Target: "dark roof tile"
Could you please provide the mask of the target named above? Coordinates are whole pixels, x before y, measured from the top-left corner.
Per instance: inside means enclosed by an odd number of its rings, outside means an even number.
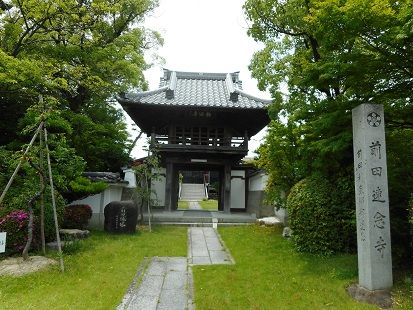
[[[210,107],[248,109],[265,109],[272,101],[257,98],[248,94],[241,90],[242,83],[238,80],[238,72],[230,74],[227,81],[227,73],[208,73],[186,72],[176,72],[165,69],[163,87],[153,91],[126,94],[124,98],[119,98],[120,103],[131,102],[138,102],[143,104],[156,105]]]

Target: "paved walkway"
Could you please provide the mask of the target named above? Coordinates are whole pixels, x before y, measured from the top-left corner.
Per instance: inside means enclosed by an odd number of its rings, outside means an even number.
[[[155,257],[150,260],[146,259],[139,268],[136,275],[123,299],[121,304],[116,308],[119,310],[175,310],[194,309],[193,298],[193,283],[191,265],[229,264],[233,263],[231,256],[224,248],[218,233],[215,229],[208,227],[192,227],[188,229],[189,244],[188,249],[188,258],[184,257]],[[138,287],[136,285],[141,281]]]
[[[202,210],[202,209],[198,201],[187,201],[189,202],[189,206],[188,209],[191,210]]]
[[[194,265],[226,264],[231,264],[232,260],[230,254],[225,250],[219,237],[218,232],[214,229],[210,227],[191,227],[189,230],[189,235],[188,258],[189,264]]]
[[[117,309],[140,310],[175,310],[192,309],[192,277],[188,269],[187,258],[183,257],[154,257],[149,264],[138,288],[132,283],[130,289]]]

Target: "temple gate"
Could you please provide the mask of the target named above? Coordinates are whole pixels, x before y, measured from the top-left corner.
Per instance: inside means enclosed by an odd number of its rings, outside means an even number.
[[[161,79],[160,88],[156,90],[136,93],[127,93],[118,98],[119,102],[135,123],[159,146],[158,150],[161,158],[161,166],[165,176],[163,200],[166,211],[176,210],[179,190],[179,171],[217,171],[219,175],[219,192],[218,209],[227,212],[236,208],[236,203],[242,204],[247,199],[241,199],[230,188],[236,186],[239,190],[243,188],[240,180],[245,179],[246,175],[244,169],[239,163],[248,153],[248,140],[268,124],[269,120],[267,108],[271,101],[257,98],[242,91],[242,83],[237,72],[233,73],[211,73],[183,72],[164,70],[164,75]]]

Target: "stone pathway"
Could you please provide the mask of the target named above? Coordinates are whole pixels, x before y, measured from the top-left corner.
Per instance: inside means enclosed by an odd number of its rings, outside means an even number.
[[[202,210],[202,209],[198,201],[189,201],[189,205],[188,209],[191,210]]]
[[[188,258],[189,264],[194,265],[226,264],[231,264],[233,263],[232,259],[230,255],[224,248],[216,230],[210,227],[191,227],[189,230],[189,235]]]
[[[175,310],[194,309],[192,294],[193,294],[192,265],[230,264],[234,262],[231,256],[225,249],[217,231],[210,227],[192,227],[188,229],[189,244],[188,249],[188,258],[184,257],[155,257],[150,260],[146,259],[138,270],[136,275],[123,299],[122,303],[116,308],[119,310]]]
[[[134,284],[125,296],[121,304],[116,308],[119,310],[123,309],[134,310],[159,310],[163,309],[168,310],[175,310],[192,309],[192,300],[191,296],[192,288],[192,278],[188,269],[187,259],[184,257],[154,257],[149,264],[138,288],[134,288]]]

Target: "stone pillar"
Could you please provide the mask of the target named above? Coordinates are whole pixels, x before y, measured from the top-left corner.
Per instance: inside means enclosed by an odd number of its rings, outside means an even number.
[[[231,165],[227,164],[225,164],[224,171],[224,212],[226,213],[230,213],[230,202],[231,182]]]
[[[166,165],[166,169],[165,198],[165,210],[168,211],[172,211],[173,203],[172,199],[173,189],[173,163],[167,162]]]
[[[358,260],[359,280],[359,286],[370,291],[385,290],[392,288],[392,267],[391,248],[389,206],[387,175],[386,152],[383,105],[363,104],[352,110],[353,125],[354,168],[355,178],[356,213],[357,223]]]

